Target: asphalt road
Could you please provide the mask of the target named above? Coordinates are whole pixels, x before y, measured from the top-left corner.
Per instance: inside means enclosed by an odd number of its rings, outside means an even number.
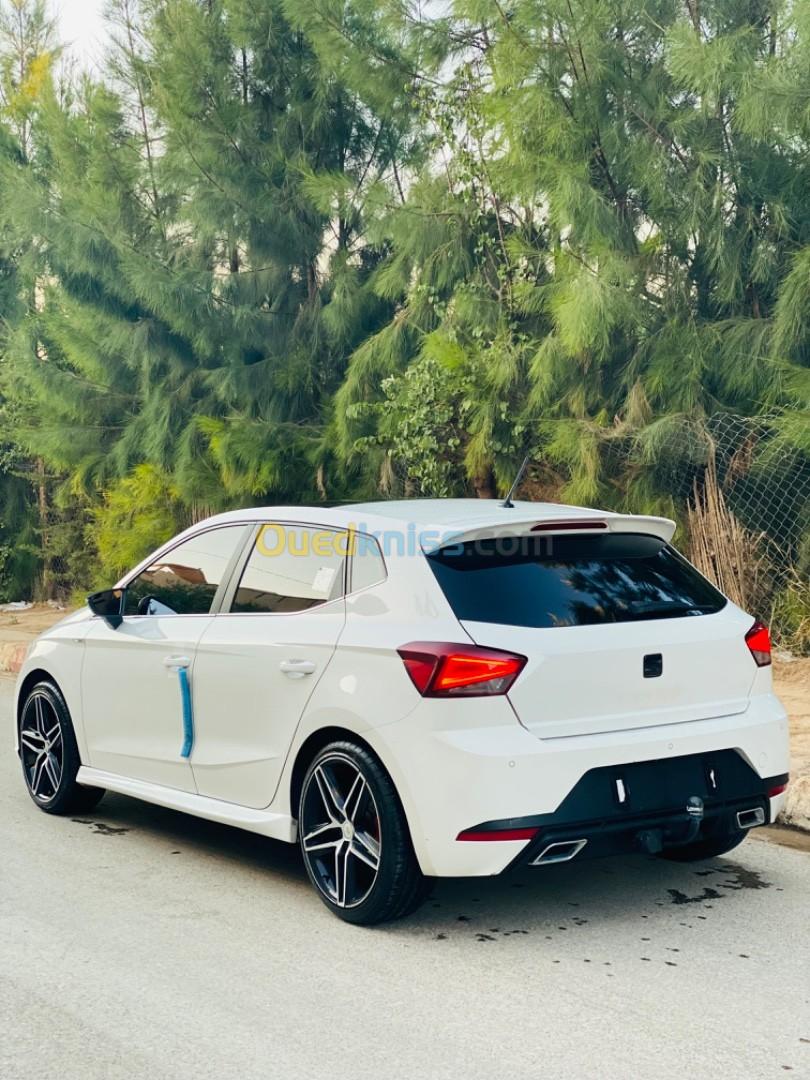
[[[506,879],[441,882],[423,910],[406,921],[376,930],[353,929],[330,916],[310,889],[296,852],[288,846],[116,796],[108,796],[91,816],[72,820],[45,816],[29,802],[10,745],[10,679],[0,680],[0,715],[5,726],[0,757],[0,1077],[4,1080],[186,1080],[288,1080],[540,1078],[694,1080],[810,1076],[810,854],[753,837],[733,856],[689,868],[640,857],[549,868]]]

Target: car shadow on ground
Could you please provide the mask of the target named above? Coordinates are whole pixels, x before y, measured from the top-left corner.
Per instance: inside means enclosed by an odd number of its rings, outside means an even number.
[[[721,915],[725,901],[744,890],[781,889],[779,885],[739,860],[727,857],[694,864],[679,864],[642,855],[585,860],[580,863],[513,871],[496,878],[478,879],[456,879],[437,882],[425,907],[409,920],[413,928],[443,925],[440,934],[472,933],[479,942],[542,931],[549,937],[572,933],[591,924],[596,926],[638,918],[640,927],[673,920],[691,928]]]
[[[728,856],[694,864],[674,863],[644,855],[589,860],[533,869],[518,869],[496,877],[435,880],[425,904],[408,918],[380,929],[387,934],[430,934],[440,941],[459,937],[484,942],[539,933],[555,939],[590,925],[598,926],[637,917],[640,926],[674,919],[683,926],[697,928],[721,914],[728,901],[748,890],[782,890],[777,876],[767,877],[748,864],[745,845]],[[268,890],[277,882],[300,888],[302,905],[317,907],[297,847],[252,833],[110,793],[94,811],[71,819],[102,836],[123,838],[134,831],[165,848],[167,854],[216,859],[226,864],[228,875],[259,876]]]
[[[128,833],[148,834],[150,840],[166,845],[170,854],[214,856],[234,865],[229,867],[229,872],[240,867],[246,872],[261,871],[280,875],[286,880],[300,882],[308,887],[306,873],[297,847],[237,828],[113,793],[107,793],[101,803],[92,811],[71,817],[73,822],[85,826],[100,836],[124,836]]]

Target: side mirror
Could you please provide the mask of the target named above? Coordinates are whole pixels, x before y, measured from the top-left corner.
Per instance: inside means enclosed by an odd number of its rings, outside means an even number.
[[[112,629],[117,629],[123,621],[122,610],[123,612],[125,589],[108,589],[91,594],[87,599],[88,605],[93,614],[102,617]]]

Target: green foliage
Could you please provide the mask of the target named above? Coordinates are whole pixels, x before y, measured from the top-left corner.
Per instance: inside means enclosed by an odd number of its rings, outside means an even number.
[[[49,15],[45,0],[4,0],[0,10],[0,114],[4,123],[14,132],[21,152],[27,154],[31,147],[31,134],[43,90],[49,79],[53,63],[59,52],[54,40],[54,18]]]
[[[364,89],[350,87],[328,55],[327,18],[272,3],[116,0],[109,8],[116,47],[100,82],[84,76],[64,86],[53,81],[40,0],[12,0],[26,14],[27,37],[0,55],[0,88],[8,86],[9,154],[0,163],[0,229],[14,253],[0,381],[19,412],[12,439],[24,455],[47,464],[49,504],[62,491],[93,503],[144,464],[171,479],[188,514],[257,501],[287,501],[341,494],[344,481],[326,431],[349,353],[390,318],[392,307],[368,287],[378,257],[365,241],[366,228],[389,187],[392,159],[403,169],[413,149],[401,80],[380,75]],[[353,17],[369,48],[381,36],[369,5]],[[103,534],[106,565],[118,566],[115,545]],[[23,82],[13,74],[20,59]]]
[[[615,455],[613,429],[637,433],[647,458],[655,440],[642,438],[645,426],[675,413],[699,418],[724,409],[745,413],[806,402],[808,214],[805,97],[800,57],[807,55],[806,26],[794,5],[771,3],[752,9],[729,0],[701,4],[699,17],[666,0],[607,5],[596,0],[518,0],[508,8],[465,0],[454,6],[445,54],[419,85],[423,122],[434,134],[435,166],[410,187],[407,201],[382,223],[390,251],[374,277],[399,304],[395,325],[412,333],[411,362],[419,355],[420,336],[437,330],[487,349],[475,389],[479,427],[492,441],[466,460],[470,477],[488,464],[500,473],[495,430],[503,385],[520,407],[508,413],[525,427],[523,442],[571,470],[566,497],[603,499]],[[344,390],[363,398],[373,391],[373,352],[352,359]],[[792,106],[770,120],[762,102],[777,83]],[[436,28],[421,22],[408,27],[409,41],[425,41]],[[380,380],[395,358],[378,353]]]
[[[387,492],[492,494],[507,487],[524,452],[557,484],[545,492],[574,501],[681,514],[688,491],[674,490],[673,475],[698,479],[707,462],[717,415],[769,415],[769,432],[745,457],[753,477],[810,452],[810,93],[810,15],[793,0],[675,2],[671,0],[462,0],[426,13],[392,0],[115,0],[110,8],[115,47],[99,77],[63,78],[42,0],[0,0],[0,390],[6,401],[0,436],[14,458],[0,474],[0,542],[14,552],[5,578],[21,583],[33,557],[53,576],[88,519],[108,573],[173,523],[244,503],[299,501]],[[133,537],[148,494],[157,504],[132,550],[117,546],[117,522],[131,516]],[[787,542],[798,560],[808,510],[795,506]],[[754,515],[742,484],[736,514]]]
[[[99,563],[93,572],[94,584],[100,588],[107,587],[122,574],[181,529],[190,523],[177,490],[166,476],[150,465],[141,464],[104,493],[102,504],[92,511],[92,520],[86,531],[88,539],[98,553]]]
[[[378,435],[357,441],[357,452],[362,453],[375,446],[384,447],[389,461],[402,468],[404,476],[391,479],[408,496],[446,497],[463,494],[459,482],[462,471],[464,422],[471,406],[467,395],[470,380],[454,366],[441,363],[436,354],[440,347],[435,350],[426,349],[422,357],[400,374],[388,376],[382,383],[383,401],[368,406],[366,412],[373,414]]]

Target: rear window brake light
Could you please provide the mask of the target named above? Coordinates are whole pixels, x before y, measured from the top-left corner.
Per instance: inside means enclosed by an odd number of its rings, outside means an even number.
[[[547,522],[539,523],[532,527],[531,532],[544,532],[596,530],[604,530],[608,528],[607,522],[601,521],[587,520],[571,521]]]

